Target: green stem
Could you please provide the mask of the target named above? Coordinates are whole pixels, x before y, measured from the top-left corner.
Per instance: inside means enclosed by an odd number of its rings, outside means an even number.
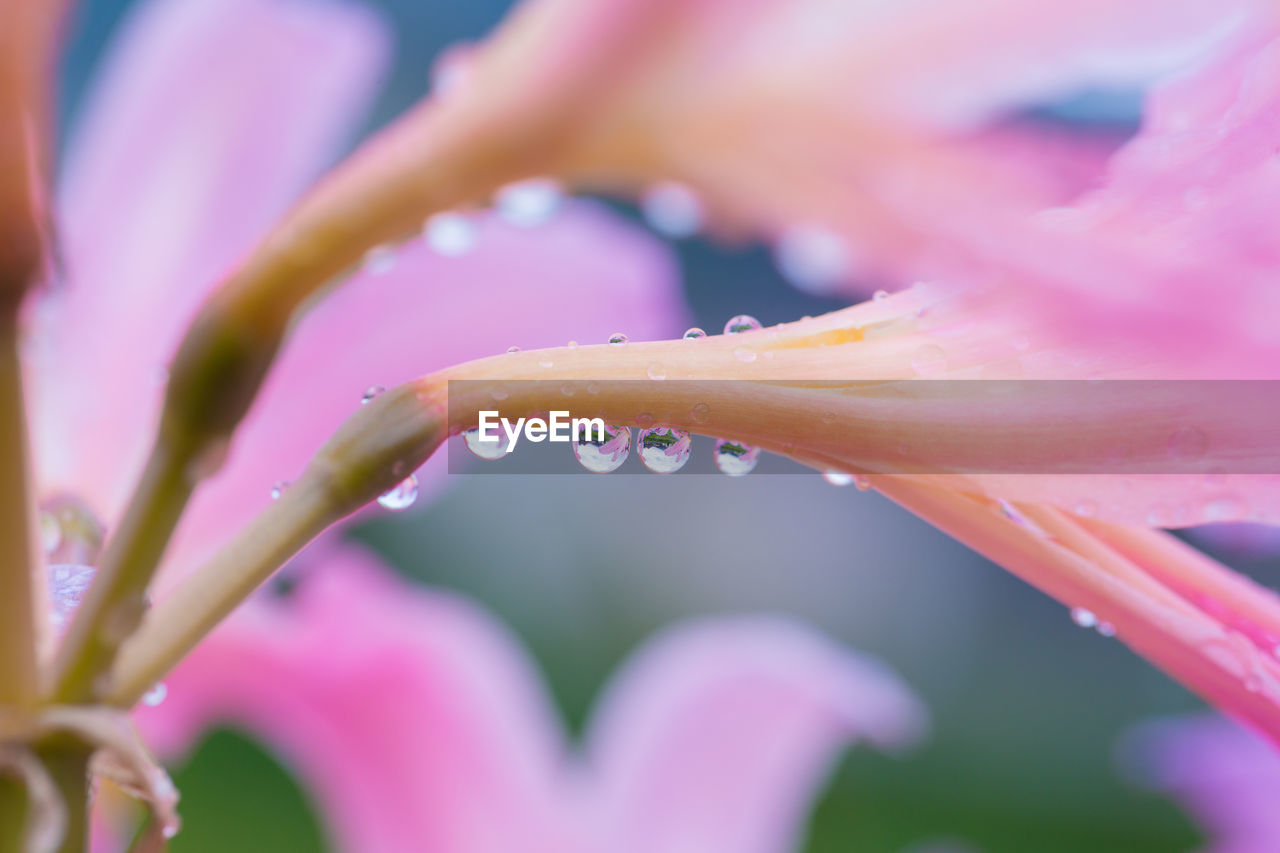
[[[0,705],[11,704],[30,707],[36,700],[38,692],[36,654],[37,593],[35,539],[35,503],[29,458],[20,360],[18,352],[18,325],[15,306],[6,306],[0,320]]]
[[[38,749],[38,754],[53,778],[66,807],[66,830],[59,853],[86,853],[89,847],[90,827],[90,785],[88,768],[92,750],[80,740],[69,736],[56,736]]]
[[[0,772],[0,853],[24,853],[23,847],[28,799],[25,787],[18,778]]]

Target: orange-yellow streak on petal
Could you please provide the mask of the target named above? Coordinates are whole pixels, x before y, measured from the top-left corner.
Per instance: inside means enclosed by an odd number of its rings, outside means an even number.
[[[1147,569],[1132,562],[1092,531],[1061,511],[1049,507],[1023,504],[1013,507],[1023,519],[1009,518],[997,502],[930,486],[908,477],[875,477],[872,484],[884,494],[1070,607],[1083,607],[1116,628],[1116,635],[1135,651],[1214,704],[1253,725],[1280,744],[1280,665],[1271,649],[1263,649],[1231,625],[1191,603],[1186,591],[1218,590],[1226,569],[1203,557],[1172,548],[1162,550],[1163,570],[1179,577],[1185,590],[1176,592]],[[1276,619],[1273,598],[1261,595],[1250,596],[1250,605]],[[1124,539],[1125,531],[1116,527],[1111,538]],[[1147,540],[1168,534],[1151,534]]]

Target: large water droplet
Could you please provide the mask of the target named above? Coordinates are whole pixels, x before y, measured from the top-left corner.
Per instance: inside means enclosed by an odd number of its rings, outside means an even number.
[[[872,297],[874,301],[881,301],[888,298],[889,294],[887,290],[879,289],[874,292]]]
[[[364,257],[363,266],[365,271],[373,275],[385,274],[393,269],[396,263],[396,249],[391,246],[377,246],[367,251]]]
[[[854,481],[854,476],[848,473],[834,470],[830,470],[823,473],[823,479],[828,483],[835,486],[846,486],[851,485]]]
[[[1071,609],[1070,613],[1072,621],[1078,626],[1086,628],[1094,628],[1098,623],[1097,617],[1093,612],[1081,607],[1076,607]]]
[[[362,395],[360,402],[361,405],[366,405],[378,396],[387,391],[386,387],[381,385],[374,385],[367,388]]]
[[[610,345],[619,346],[627,344],[629,339],[624,333],[614,333],[609,337],[608,342]]]
[[[476,457],[486,461],[493,461],[501,459],[507,455],[507,449],[508,441],[503,437],[501,429],[490,430],[490,437],[482,441],[478,427],[462,432],[464,443],[468,450]]]
[[[474,248],[478,240],[477,228],[469,217],[456,213],[440,213],[429,218],[423,226],[423,239],[432,250],[441,255],[449,257],[457,257],[468,253]]]
[[[689,459],[692,441],[689,433],[679,429],[660,426],[641,430],[638,436],[638,455],[645,466],[653,472],[662,474],[673,473],[683,467]]]
[[[80,604],[94,576],[96,569],[91,566],[75,564],[54,564],[47,567],[51,606],[50,617],[55,633],[61,633]]]
[[[748,332],[762,328],[762,324],[754,317],[749,315],[741,314],[730,318],[726,323],[724,329],[724,334],[736,334]]]
[[[517,353],[521,351],[519,346],[513,345],[506,350],[507,354],[513,354]]]
[[[693,327],[685,331],[683,335],[683,340],[695,340],[707,337],[706,331],[698,327]]]
[[[630,428],[625,426],[606,425],[602,434],[594,429],[578,432],[572,443],[574,456],[583,467],[594,473],[608,473],[616,470],[625,462],[630,450],[632,437]]]
[[[272,487],[270,491],[270,498],[274,501],[280,498],[290,485],[289,481],[285,480],[278,480]]]
[[[720,471],[730,476],[743,476],[751,472],[756,466],[759,454],[759,448],[739,442],[721,439],[716,442],[715,449],[715,462]]]
[[[710,408],[708,404],[704,403],[696,403],[691,410],[691,417],[695,423],[704,424],[709,420]]]
[[[541,178],[518,182],[507,186],[499,191],[496,198],[497,211],[502,218],[515,225],[523,227],[533,227],[549,221],[559,208],[563,198],[563,194],[560,188],[553,180]]]
[[[649,379],[654,380],[664,380],[666,377],[665,367],[659,363],[652,363],[647,367],[646,372]]]
[[[163,682],[157,682],[154,686],[145,693],[141,698],[141,703],[146,706],[153,707],[160,705],[167,698],[168,692],[167,685]]]
[[[641,200],[641,208],[646,221],[657,231],[669,237],[679,239],[694,235],[702,228],[705,216],[702,204],[695,194],[686,186],[673,182],[664,182],[655,185],[645,192]]]
[[[774,258],[779,271],[796,288],[804,292],[817,295],[830,295],[849,277],[851,262],[848,247],[838,235],[824,228],[800,227],[788,230],[781,237],[775,247]]]
[[[417,498],[419,491],[419,486],[416,476],[411,474],[392,489],[377,498],[377,502],[385,508],[394,511],[401,511],[413,505]]]

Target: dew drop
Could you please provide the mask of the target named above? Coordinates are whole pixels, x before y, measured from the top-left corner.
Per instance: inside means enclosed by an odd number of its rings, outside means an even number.
[[[871,483],[869,479],[861,476],[855,476],[853,481],[856,489],[860,491],[867,491],[871,489]]]
[[[274,501],[279,499],[283,494],[290,484],[287,480],[281,480],[272,485],[270,492],[270,498]]]
[[[417,498],[419,491],[419,486],[416,476],[411,474],[392,489],[378,497],[377,501],[382,507],[394,511],[401,511],[413,505]]]
[[[567,343],[568,348],[575,348],[579,347],[579,342],[575,340],[571,340]]]
[[[572,383],[567,382],[562,384],[560,389],[562,396],[569,397],[575,396],[576,390]]]
[[[520,347],[513,345],[506,350],[507,354],[514,354],[520,352]]]
[[[751,472],[756,466],[759,454],[759,448],[739,442],[721,439],[716,442],[715,449],[715,462],[719,470],[723,473],[730,476],[743,476]]]
[[[782,234],[775,247],[774,254],[775,263],[782,275],[797,289],[810,294],[829,295],[849,276],[851,262],[848,247],[838,235],[828,229],[817,227],[796,227]]]
[[[889,295],[888,291],[881,289],[875,290],[872,297],[874,301],[881,301],[887,298]]]
[[[645,192],[641,200],[641,208],[644,218],[653,229],[666,236],[677,239],[686,238],[696,234],[703,226],[705,215],[701,202],[689,188],[679,183],[664,182],[655,185]]]
[[[523,181],[506,186],[497,192],[496,207],[499,215],[509,223],[522,227],[533,227],[546,223],[555,215],[563,200],[563,192],[556,182],[542,177]]]
[[[851,485],[854,481],[854,476],[845,472],[830,470],[822,474],[823,479],[828,483],[832,485],[841,487]]]
[[[750,347],[741,346],[734,349],[734,355],[737,360],[744,363],[751,363],[757,360],[758,354],[756,350]]]
[[[615,333],[609,337],[608,341],[609,345],[620,346],[627,344],[629,339],[624,333]]]
[[[474,249],[478,241],[477,227],[469,217],[456,213],[440,213],[429,218],[423,228],[423,239],[430,248],[438,254],[448,257],[456,257],[467,254]]]
[[[486,461],[493,461],[501,459],[507,455],[507,442],[503,440],[499,430],[493,430],[489,439],[482,439],[478,427],[462,432],[464,443],[468,450],[476,457]]]
[[[945,372],[947,365],[947,357],[945,352],[941,347],[934,344],[925,344],[916,349],[912,355],[911,364],[913,370],[920,376],[935,376]]]
[[[153,707],[160,705],[167,698],[168,690],[165,682],[157,682],[154,686],[145,693],[141,698],[141,703],[146,706]]]
[[[706,331],[698,327],[692,327],[684,332],[683,337],[684,340],[695,340],[707,337]]]
[[[693,421],[699,424],[703,424],[707,423],[709,419],[710,409],[709,405],[705,403],[698,403],[693,406],[690,413]]]
[[[1097,634],[1109,638],[1116,636],[1116,629],[1113,624],[1105,621],[1099,621],[1096,627]]]
[[[51,622],[55,632],[60,634],[80,604],[94,576],[96,570],[92,566],[76,564],[52,564],[47,569],[51,609],[50,614]]]
[[[361,405],[366,405],[378,396],[386,392],[386,387],[381,385],[374,385],[367,388],[363,393],[360,402]]]
[[[367,251],[364,257],[363,264],[364,270],[373,275],[385,274],[393,269],[396,263],[396,252],[393,246],[377,246]]]
[[[727,321],[724,328],[724,334],[736,334],[748,332],[762,328],[762,324],[756,318],[749,315],[742,314],[736,315]]]
[[[550,359],[546,358],[540,358],[537,363],[539,367],[544,369],[548,369],[554,366],[554,362]]]
[[[673,473],[685,465],[690,456],[692,441],[689,433],[679,429],[659,426],[640,430],[637,440],[638,444],[637,452],[643,464],[651,471],[661,474]]]
[[[646,368],[646,373],[650,380],[664,380],[666,377],[665,367],[659,363],[652,363]]]
[[[585,469],[594,473],[609,473],[618,469],[626,460],[630,450],[632,436],[630,428],[625,426],[605,425],[603,432],[593,429],[582,431],[575,435],[572,444],[574,456]]]
[[[1090,610],[1081,607],[1071,608],[1070,614],[1072,621],[1077,625],[1084,628],[1094,628],[1098,623],[1096,615]]]

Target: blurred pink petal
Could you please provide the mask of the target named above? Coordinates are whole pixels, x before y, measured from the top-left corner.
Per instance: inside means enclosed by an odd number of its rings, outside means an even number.
[[[68,276],[42,307],[42,337],[33,361],[40,477],[46,491],[74,491],[106,519],[116,515],[152,434],[165,365],[192,313],[227,267],[254,242],[346,141],[371,96],[382,69],[387,38],[380,24],[362,8],[345,2],[313,3],[297,0],[149,0],[136,10],[111,51],[69,145],[59,201]]]
[[[594,714],[587,737],[588,760],[599,780],[597,798],[609,850],[703,850],[721,853],[760,853],[792,849],[803,829],[811,805],[843,743],[864,738],[883,748],[903,747],[925,731],[925,712],[913,695],[880,662],[853,654],[797,623],[782,619],[740,617],[702,622],[668,631],[636,655],[611,685]]]
[[[393,387],[427,371],[471,358],[502,353],[510,346],[531,347],[565,344],[571,338],[600,343],[621,329],[637,340],[674,335],[683,327],[684,313],[673,256],[662,244],[592,202],[567,202],[553,220],[533,228],[511,226],[493,215],[478,216],[477,247],[460,257],[446,257],[429,250],[421,240],[405,245],[395,255],[395,267],[380,273],[363,272],[334,292],[302,318],[234,442],[227,466],[197,494],[171,548],[169,563],[179,569],[167,582],[197,567],[200,558],[267,505],[273,483],[296,476],[319,447],[358,406],[363,392],[371,386]],[[418,477],[426,493],[441,484],[445,459],[433,459]]]
[[[1273,746],[1241,726],[1221,717],[1207,716],[1157,721],[1143,725],[1122,742],[1120,756],[1127,769],[1144,784],[1173,797],[1205,830],[1211,839],[1205,853],[1271,853],[1280,848],[1280,811],[1275,806],[1280,797],[1280,758]]]
[[[923,728],[923,711],[894,674],[786,621],[752,620],[705,624],[668,633],[622,669],[595,723],[583,762],[573,755],[528,657],[486,614],[456,598],[406,587],[357,551],[348,548],[327,555],[289,600],[258,599],[224,624],[167,679],[168,697],[161,706],[137,710],[138,723],[157,750],[171,757],[190,746],[209,726],[233,725],[265,740],[303,778],[342,851],[580,851],[586,853],[688,849],[734,852],[791,850],[816,787],[841,746],[863,736],[882,746],[901,746]]]

